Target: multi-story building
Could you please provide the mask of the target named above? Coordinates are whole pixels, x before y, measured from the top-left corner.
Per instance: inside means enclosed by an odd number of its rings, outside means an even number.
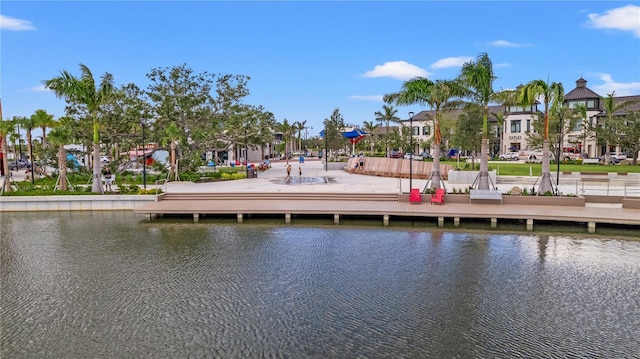
[[[514,151],[534,151],[540,149],[531,147],[529,140],[530,134],[535,133],[534,122],[542,118],[542,111],[539,107],[540,102],[528,107],[514,106],[507,108],[503,106],[489,106],[489,125],[495,138],[490,138],[492,145],[489,151],[496,154]],[[586,106],[586,118],[580,119],[573,128],[569,129],[564,139],[563,148],[570,149],[577,153],[586,153],[590,158],[602,156],[607,150],[605,146],[597,143],[595,138],[586,134],[587,124],[601,124],[606,115],[604,108],[604,98],[595,92],[587,88],[585,79],[581,78],[576,81],[576,87],[565,95],[565,106],[572,108],[579,106]],[[416,152],[429,151],[432,143],[434,109],[420,112],[413,117],[413,132]],[[616,104],[629,101],[633,103],[620,111],[617,116],[623,115],[630,111],[640,111],[640,95],[613,97]],[[455,110],[440,114],[441,118],[456,119],[463,111]],[[609,152],[625,152],[625,149],[613,145],[609,147]],[[410,119],[401,120],[400,126],[410,127]],[[504,114],[504,121],[500,121],[500,114]],[[444,140],[443,147],[450,147]],[[628,157],[635,154],[627,153]]]

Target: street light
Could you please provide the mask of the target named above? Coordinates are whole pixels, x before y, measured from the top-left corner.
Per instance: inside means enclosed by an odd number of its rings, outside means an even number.
[[[141,120],[142,138],[142,142],[143,162],[143,187],[146,191],[146,149],[144,131],[144,120]]]
[[[249,178],[248,162],[248,158],[247,139],[247,131],[245,127],[244,134],[244,160],[245,164],[246,178]]]
[[[411,193],[412,187],[412,169],[413,151],[414,151],[412,138],[413,140],[413,120],[414,112],[409,112],[410,120],[410,148],[410,152],[409,179],[410,180],[409,185],[409,190]]]

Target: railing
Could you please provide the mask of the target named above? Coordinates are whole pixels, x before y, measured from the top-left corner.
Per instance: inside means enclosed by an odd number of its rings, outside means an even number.
[[[165,187],[164,192],[167,193],[168,191],[168,179],[161,179],[155,181],[155,194],[158,195],[158,190],[159,186],[165,185],[163,186]]]

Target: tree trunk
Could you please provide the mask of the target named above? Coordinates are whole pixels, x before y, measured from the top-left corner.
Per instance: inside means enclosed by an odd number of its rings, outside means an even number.
[[[174,176],[176,168],[176,162],[175,164],[176,155],[175,157],[176,146],[175,141],[172,141],[170,147],[171,151],[170,166],[170,173],[169,178],[171,178]],[[216,151],[216,155],[217,157],[217,153]],[[215,159],[214,162],[215,164]]]
[[[489,138],[483,138],[482,140],[481,149],[480,168],[478,180],[477,185],[477,189],[486,190],[490,189],[489,183],[488,170],[488,158]]]
[[[11,192],[11,174],[9,170],[8,159],[8,151],[6,139],[6,135],[2,140],[2,144],[1,149],[3,156],[3,164],[4,172],[5,174],[3,184],[5,193],[6,192]]]
[[[60,190],[64,191],[68,191],[67,173],[66,152],[63,145],[60,145],[58,152],[59,184]]]
[[[553,188],[551,180],[550,169],[550,161],[549,140],[545,139],[543,142],[542,167],[542,170],[539,187],[538,194],[544,194],[547,192],[552,192]]]
[[[441,188],[441,184],[442,178],[440,171],[440,144],[435,144],[433,151],[433,163],[431,175],[431,183],[430,188],[438,189]]]
[[[99,144],[95,143],[93,145],[93,174],[92,193],[103,193],[103,189],[101,181],[100,155],[99,148]]]

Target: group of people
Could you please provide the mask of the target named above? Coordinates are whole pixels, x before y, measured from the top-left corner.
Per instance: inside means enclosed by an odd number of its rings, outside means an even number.
[[[290,163],[287,163],[285,169],[286,167],[287,177],[287,178],[290,177],[291,173],[292,167]],[[298,168],[299,176],[302,176],[302,168],[299,166]]]

